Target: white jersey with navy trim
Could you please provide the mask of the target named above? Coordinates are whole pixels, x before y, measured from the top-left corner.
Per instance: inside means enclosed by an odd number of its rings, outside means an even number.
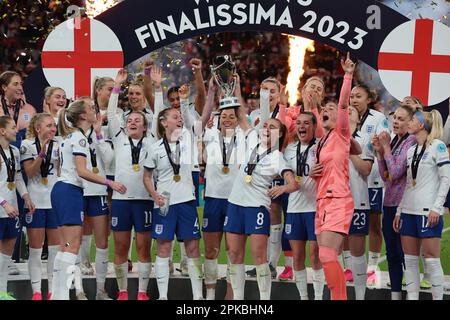
[[[47,177],[47,184],[43,184],[40,170],[34,177],[28,178],[28,182],[27,186],[29,193],[31,199],[37,209],[48,209],[52,208],[50,196],[52,188],[58,179],[57,173],[59,164],[59,139],[53,139],[53,144],[50,164]],[[22,141],[20,151],[20,162],[23,163],[27,161],[33,161],[38,157],[38,153],[35,140],[26,139]],[[48,149],[48,143],[47,145],[47,151]]]
[[[60,150],[61,170],[61,174],[58,180],[67,183],[75,185],[83,189],[83,179],[80,178],[77,173],[75,161],[75,156],[82,156],[86,157],[86,164],[90,163],[89,145],[86,137],[78,129],[72,133],[62,140]]]
[[[450,184],[450,162],[448,150],[445,144],[440,140],[434,139],[431,144],[426,149],[419,163],[415,187],[413,184],[412,171],[411,169],[413,157],[416,145],[412,146],[407,153],[407,181],[405,191],[397,212],[401,212],[409,214],[419,215],[423,215],[427,216],[431,210],[443,215],[444,211],[443,205],[446,199]],[[423,146],[419,146],[417,152],[419,155]]]
[[[220,136],[220,132],[217,128],[213,128],[205,130],[203,138],[207,157],[207,162],[205,170],[205,177],[206,181],[205,192],[205,197],[209,197],[223,199],[228,199],[232,189],[235,180],[238,174],[240,164],[245,164],[246,141],[246,137],[242,129],[236,127],[234,138],[231,136],[224,138],[226,153],[233,144],[233,150],[231,153],[229,161],[229,173],[223,173],[223,162]]]
[[[277,177],[282,175],[285,170],[291,170],[284,158],[282,153],[278,150],[274,150],[260,160],[256,166],[252,174],[252,180],[249,184],[243,180],[247,174],[245,171],[250,157],[253,151],[258,145],[258,143],[252,139],[247,139],[247,143],[248,155],[245,163],[241,166],[237,177],[233,185],[231,195],[230,193],[229,202],[240,206],[249,207],[255,207],[264,206],[268,209],[270,208],[271,200],[267,193],[272,184],[272,181]],[[266,150],[258,150],[258,154],[263,154]]]
[[[287,212],[291,213],[295,213],[316,212],[316,184],[315,180],[309,177],[310,168],[315,164],[315,148],[314,146],[309,149],[306,161],[305,170],[304,170],[298,190],[289,194],[288,207]],[[284,157],[296,176],[297,174],[297,147],[300,142],[298,141],[288,145],[284,153]],[[308,147],[308,145],[301,144],[299,152],[304,153]]]
[[[371,141],[373,136],[376,134],[378,135],[382,132],[385,131],[389,133],[389,125],[388,120],[384,114],[373,109],[369,109],[369,113],[362,126],[360,132],[361,130],[362,135],[366,135],[370,138],[368,140],[369,148],[373,149]],[[370,174],[368,178],[368,188],[382,188],[384,185],[383,181],[379,173],[377,160],[375,161]]]
[[[115,180],[121,182],[126,186],[127,190],[126,194],[121,194],[117,191],[113,191],[112,199],[117,200],[152,200],[143,183],[144,164],[148,155],[148,147],[154,143],[154,139],[150,136],[143,139],[139,157],[139,171],[134,171],[133,167],[131,149],[129,138],[124,132],[122,128],[113,138],[115,160],[117,165],[115,171]],[[133,143],[136,147],[139,141],[140,140],[133,139]]]
[[[101,131],[105,141],[111,145],[111,148],[113,148],[112,139],[108,127],[108,125],[103,125]],[[115,168],[115,160],[113,159],[106,165],[105,163],[105,174],[108,176],[114,176]],[[123,109],[117,109],[116,113],[117,117],[121,118],[123,113]],[[107,110],[101,110],[100,108],[100,113],[102,117],[106,114],[107,114]]]
[[[90,128],[86,133],[88,140],[88,144],[90,140],[92,142],[89,145],[90,150],[92,150],[96,156],[96,159],[98,172],[97,174],[101,176],[106,178],[105,165],[104,160],[106,157],[111,158],[115,158],[110,145],[103,139],[100,141],[97,140],[96,134],[93,128]],[[93,183],[83,179],[84,187],[83,192],[84,196],[103,196],[107,195],[107,186],[101,184]],[[92,154],[90,160],[87,164],[87,169],[91,171],[93,170],[92,161]]]
[[[19,149],[11,145],[12,150],[15,162],[15,167],[16,171],[15,176],[16,189],[9,190],[8,186],[7,177],[7,168],[5,163],[1,157],[0,158],[0,198],[5,200],[14,207],[18,209],[16,190],[19,191],[19,180],[25,187],[20,167],[20,154]],[[0,206],[0,218],[7,218],[9,217],[3,207]],[[10,159],[10,152],[9,148],[4,150],[7,159]]]
[[[192,176],[192,142],[191,131],[183,128],[179,142],[180,158],[180,170],[179,174],[181,179],[177,182],[173,180],[174,172],[169,160],[164,144],[163,139],[158,140],[158,141],[149,147],[149,154],[145,163],[145,168],[153,170],[153,176],[156,186],[156,190],[160,195],[164,192],[170,193],[170,198],[169,205],[172,205],[187,202],[195,199],[195,191]],[[169,145],[172,155],[175,155],[177,150],[176,143],[169,143]],[[155,202],[155,208],[159,207]]]
[[[368,188],[368,178],[363,176],[359,173],[351,160],[349,160],[349,171],[350,189],[352,193],[354,202],[354,210],[370,210],[370,202]],[[362,151],[361,155],[359,156],[362,160],[374,162],[374,156],[371,150],[371,146],[368,135],[364,135],[359,131],[355,135],[355,140],[360,144]]]

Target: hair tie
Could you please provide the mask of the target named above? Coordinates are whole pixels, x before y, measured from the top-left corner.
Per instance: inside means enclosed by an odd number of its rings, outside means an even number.
[[[431,132],[431,128],[430,127],[426,121],[422,112],[418,111],[415,114],[416,117],[420,123],[424,126],[425,130],[429,133]]]
[[[64,116],[64,118],[65,122],[68,127],[73,128],[73,124],[69,121],[67,117],[67,112]]]

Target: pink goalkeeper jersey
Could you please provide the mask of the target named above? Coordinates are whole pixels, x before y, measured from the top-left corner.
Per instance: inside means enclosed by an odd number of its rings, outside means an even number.
[[[320,152],[320,163],[323,164],[323,172],[322,176],[316,179],[317,185],[317,199],[330,198],[337,198],[352,197],[349,184],[349,165],[350,139],[351,135],[349,125],[349,114],[347,108],[343,109],[344,104],[348,106],[352,80],[352,76],[345,74],[338,105],[338,116],[336,126],[329,134],[324,134],[320,143],[325,142]],[[318,153],[319,143],[316,148],[316,155]]]

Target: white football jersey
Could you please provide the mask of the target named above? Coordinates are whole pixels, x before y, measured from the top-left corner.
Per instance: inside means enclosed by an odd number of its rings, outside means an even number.
[[[31,199],[37,209],[48,209],[52,208],[50,196],[52,188],[58,179],[57,174],[59,162],[59,144],[58,139],[54,139],[53,144],[47,178],[47,184],[43,184],[42,181],[41,171],[32,178],[28,178],[28,182],[27,186],[29,193]],[[20,162],[33,161],[38,157],[38,152],[36,146],[36,141],[34,140],[24,139],[22,142],[20,150]],[[41,162],[44,163],[45,159]],[[48,151],[48,144],[47,149]]]
[[[8,177],[7,172],[7,168],[5,163],[0,156],[1,161],[0,162],[0,197],[5,200],[14,207],[17,208],[18,206],[17,202],[16,189],[9,190],[8,186],[7,177]],[[13,153],[15,165],[16,174],[15,175],[16,182],[21,174],[20,167],[20,154],[19,149],[12,145],[11,146]],[[0,218],[5,218],[9,217],[3,207],[0,206]],[[9,148],[4,150],[7,159],[10,159],[10,153]],[[22,177],[19,178],[23,180]]]
[[[105,165],[104,160],[106,157],[110,158],[114,157],[111,147],[107,142],[103,140],[99,142],[96,137],[96,132],[95,134],[93,127],[86,132],[86,134],[88,139],[89,147],[91,154],[90,160],[87,164],[87,168],[92,171],[93,169],[92,160],[93,162],[93,153],[95,156],[96,162],[96,166],[98,170],[97,174],[101,176],[106,178]],[[103,196],[107,195],[107,186],[100,184],[90,182],[86,180],[83,180],[84,186],[83,192],[84,196]],[[109,148],[109,153],[106,149]]]
[[[351,160],[349,160],[349,171],[350,189],[352,193],[354,202],[354,206],[355,210],[370,210],[370,202],[368,188],[368,181],[367,177],[363,177],[357,170]],[[374,162],[374,156],[371,150],[371,145],[368,139],[369,135],[362,135],[360,131],[356,132],[355,140],[360,144],[362,151],[360,157],[362,160],[366,160]]]
[[[239,172],[232,188],[232,191],[229,198],[229,202],[244,207],[257,207],[264,206],[268,209],[270,208],[271,200],[267,193],[269,189],[272,185],[272,181],[277,177],[282,175],[284,171],[291,170],[280,151],[275,150],[263,157],[257,164],[252,174],[252,181],[248,183],[243,180],[247,175],[246,171],[247,165],[253,151],[258,145],[258,144],[251,139],[247,141],[248,156],[244,165],[241,165]],[[258,154],[263,154],[266,150],[258,150]]]
[[[115,174],[115,181],[120,182],[126,186],[127,190],[126,194],[121,194],[117,191],[113,191],[112,199],[119,200],[151,200],[151,198],[143,184],[144,164],[148,155],[148,146],[154,143],[153,137],[144,137],[140,151],[139,160],[139,171],[134,171],[133,167],[130,140],[123,130],[120,130],[118,134],[113,139],[115,159],[116,163]],[[139,140],[132,139],[134,146],[137,146]]]
[[[244,133],[240,128],[236,128],[234,137],[224,137],[225,147],[227,153],[231,145],[233,146],[228,164],[229,172],[224,174],[223,169],[223,162],[220,135],[220,131],[214,127],[210,129],[206,129],[203,137],[207,158],[207,163],[205,171],[205,177],[206,181],[205,190],[205,197],[209,197],[223,199],[228,199],[232,189],[233,185],[238,173],[240,163],[245,165],[246,137]]]
[[[187,202],[195,199],[195,191],[192,178],[192,156],[193,149],[191,133],[188,129],[183,128],[182,134],[179,141],[180,159],[180,171],[179,173],[181,180],[177,182],[173,180],[174,174],[173,169],[168,157],[162,138],[149,147],[149,154],[145,163],[145,168],[153,170],[153,176],[156,186],[156,190],[160,195],[164,192],[170,193],[170,198],[169,205],[172,205]],[[177,143],[171,143],[169,144],[173,159],[176,153],[177,147]],[[155,208],[158,208],[157,204],[155,202]]]
[[[292,213],[297,213],[316,212],[316,184],[315,180],[309,177],[310,168],[315,164],[315,146],[313,146],[309,149],[306,161],[306,163],[299,186],[299,190],[289,194],[288,207],[287,212]],[[297,147],[300,142],[298,141],[288,145],[284,153],[284,157],[296,176],[297,176]],[[306,152],[308,145],[301,144],[300,151],[302,153]]]
[[[369,109],[369,113],[367,117],[362,125],[361,130],[362,135],[368,136],[368,140],[371,148],[373,149],[371,142],[372,138],[375,134],[379,134],[384,131],[389,132],[389,124],[386,116],[382,113],[372,109]],[[379,173],[377,161],[375,161],[370,174],[368,178],[368,188],[383,188],[384,184]]]
[[[75,163],[75,157],[77,155],[86,157],[86,163],[89,164],[91,160],[90,159],[89,145],[86,137],[79,131],[77,130],[72,133],[62,140],[60,148],[60,160],[61,174],[58,180],[67,183],[83,188],[83,180],[78,176]]]
[[[431,144],[426,149],[419,163],[416,179],[416,186],[413,185],[412,170],[412,162],[415,149],[417,145],[412,146],[407,153],[407,177],[406,188],[401,202],[399,206],[398,211],[409,214],[422,215],[427,216],[431,210],[432,210],[442,215],[444,212],[443,205],[446,199],[450,183],[450,163],[448,150],[445,144],[440,140],[434,139]],[[418,146],[417,154],[421,154],[422,146]]]

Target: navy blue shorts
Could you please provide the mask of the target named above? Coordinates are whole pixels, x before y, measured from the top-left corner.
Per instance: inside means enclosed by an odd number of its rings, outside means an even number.
[[[59,224],[56,214],[53,209],[36,209],[33,214],[27,212],[24,216],[22,221],[23,225],[27,228],[39,228],[54,229],[58,228]]]
[[[169,241],[173,241],[175,234],[178,241],[185,240],[201,239],[199,223],[195,201],[193,200],[187,202],[171,205],[166,216],[160,215],[160,209],[156,207],[153,211],[153,220],[152,237],[155,239],[160,239]]]
[[[19,217],[13,218],[8,218],[0,218],[0,240],[6,240],[13,239],[17,238],[20,232],[21,228],[20,220]]]
[[[151,231],[152,219],[153,201],[149,200],[116,200],[112,199],[112,210],[111,227],[113,231],[131,231],[134,226],[135,232],[146,232]]]
[[[84,211],[87,216],[92,217],[107,215],[109,214],[109,211],[107,205],[107,201],[106,196],[84,196]]]
[[[270,235],[270,215],[268,211],[264,206],[258,207],[244,207],[228,202],[227,212],[224,223],[224,231],[233,233],[250,235],[251,234],[263,234]]]
[[[51,192],[51,201],[52,207],[57,217],[60,226],[69,225],[83,225],[84,214],[83,189],[77,186],[64,182],[58,181],[54,186]]]
[[[421,215],[415,215],[402,213],[400,223],[400,236],[409,236],[417,238],[441,238],[443,227],[443,215],[440,216],[438,224],[431,228],[427,227],[428,217]]]
[[[202,231],[205,232],[223,232],[223,227],[227,209],[228,203],[228,199],[220,199],[208,197],[205,200],[205,204],[204,209]]]
[[[383,188],[368,188],[369,194],[369,199],[371,211],[371,213],[382,213],[383,201]]]
[[[350,223],[349,235],[368,235],[369,233],[370,210],[355,210],[353,215],[351,225]]]
[[[286,215],[284,228],[283,235],[286,239],[290,240],[311,241],[317,241],[315,233],[315,212],[308,212],[306,213],[287,213]]]

